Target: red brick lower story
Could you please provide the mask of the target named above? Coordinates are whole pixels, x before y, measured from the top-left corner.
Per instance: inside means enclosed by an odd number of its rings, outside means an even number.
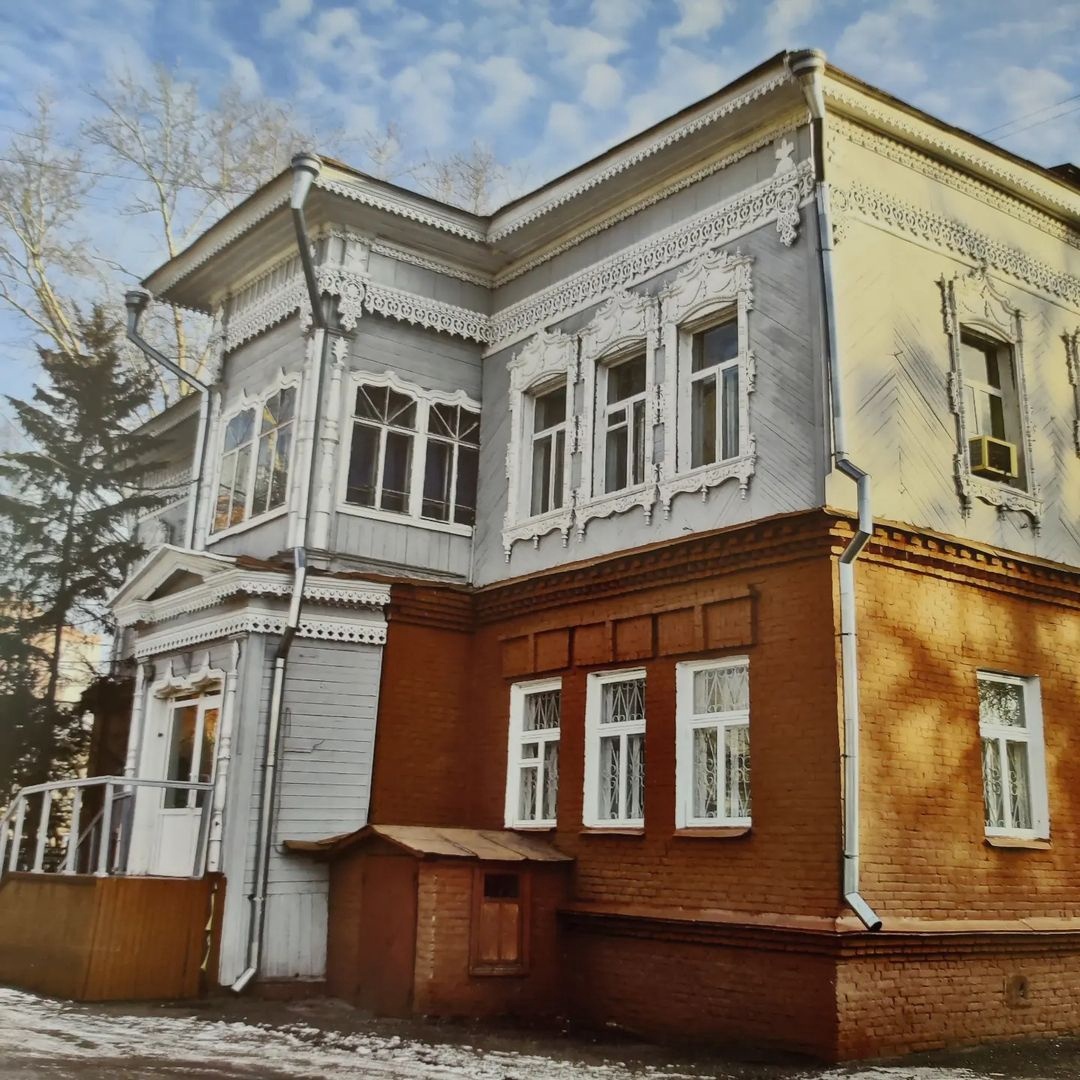
[[[1073,1034],[1080,1029],[1080,931],[890,932],[832,932],[570,911],[564,912],[561,925],[569,1007],[573,1018],[588,1025],[615,1026],[649,1037],[714,1046],[769,1046],[832,1062],[1008,1039]]]

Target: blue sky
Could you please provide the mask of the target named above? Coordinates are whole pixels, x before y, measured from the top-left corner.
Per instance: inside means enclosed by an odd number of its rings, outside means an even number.
[[[208,94],[231,79],[247,94],[282,97],[322,128],[341,128],[354,137],[395,120],[414,151],[441,155],[483,139],[527,189],[709,93],[784,47],[823,47],[833,63],[953,123],[1000,139],[1003,146],[1048,165],[1080,156],[1080,2],[1069,0],[740,0],[157,0],[9,0],[0,39],[0,152],[36,91],[49,88],[60,102],[63,122],[74,129],[90,108],[84,89],[117,69],[143,70],[158,61],[175,67]],[[118,221],[106,195],[96,200],[88,232],[112,236],[126,261],[147,272],[158,260],[139,240],[137,219]],[[17,370],[7,384],[24,393],[33,367],[18,347],[21,329],[0,313],[0,351]]]

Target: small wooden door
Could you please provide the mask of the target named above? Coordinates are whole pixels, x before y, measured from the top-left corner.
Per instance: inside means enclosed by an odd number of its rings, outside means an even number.
[[[362,877],[362,911],[358,945],[359,962],[358,1003],[379,1015],[404,1017],[411,1014],[415,960],[418,862],[414,857],[402,855],[368,855],[365,859]]]

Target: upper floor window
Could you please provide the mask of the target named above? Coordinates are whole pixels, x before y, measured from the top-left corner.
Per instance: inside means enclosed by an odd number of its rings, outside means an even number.
[[[343,498],[347,505],[469,528],[475,523],[480,413],[477,407],[439,399],[423,390],[396,382],[363,380],[357,384],[353,401],[351,442]]]
[[[658,494],[667,517],[674,496],[684,491],[706,495],[709,488],[736,478],[744,495],[756,467],[755,441],[750,429],[750,397],[755,385],[754,357],[749,347],[749,316],[752,300],[750,259],[712,251],[695,259],[660,293],[665,352],[664,461]]]
[[[286,386],[275,391],[258,406],[247,407],[231,416],[225,424],[214,517],[214,532],[221,531],[285,505],[287,493],[295,411],[296,386]]]
[[[600,374],[601,394],[599,412],[602,418],[604,493],[610,493],[644,484],[646,477],[646,438],[652,434],[647,425],[647,383],[645,354],[602,368]]]
[[[691,467],[695,468],[736,457],[740,451],[739,428],[739,359],[738,326],[736,318],[728,318],[717,325],[700,330],[692,335],[690,371],[688,375],[691,402],[690,425]]]
[[[558,678],[513,686],[511,692],[506,819],[507,826],[555,826],[556,818],[559,772],[559,749],[561,725],[561,682]]]
[[[1014,365],[1014,353],[1011,346],[964,330],[961,334],[961,362],[965,389],[972,473],[1002,482],[1023,487],[1022,428]]]
[[[1026,392],[1024,356],[1023,314],[1005,288],[989,276],[984,266],[939,279],[950,365],[947,381],[949,405],[955,417],[956,441],[953,471],[964,516],[970,513],[978,500],[1004,511],[1021,511],[1029,515],[1036,527],[1040,524],[1044,506],[1036,479],[1034,429]]]
[[[1041,712],[1037,680],[984,672],[977,675],[979,706],[979,730],[981,742],[986,834],[992,836],[1046,837],[1049,828]]]
[[[676,749],[677,826],[748,826],[750,822],[750,793],[749,664],[745,658],[683,663],[677,666]]]
[[[566,482],[567,386],[563,385],[532,396],[531,462],[530,467],[531,482],[530,515],[541,515],[562,507],[567,499]]]
[[[645,671],[593,674],[588,677],[586,712],[586,745],[585,824],[595,826],[621,826],[638,827],[644,825],[645,779]]]

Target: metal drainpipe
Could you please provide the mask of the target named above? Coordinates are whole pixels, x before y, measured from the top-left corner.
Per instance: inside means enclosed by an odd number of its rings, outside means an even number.
[[[196,442],[188,500],[190,510],[185,529],[185,548],[193,549],[195,539],[199,492],[203,474],[208,431],[209,411],[209,387],[199,379],[184,370],[144,339],[138,331],[138,321],[153,298],[146,289],[138,288],[125,292],[125,304],[127,311],[127,337],[149,358],[200,394],[200,406]]]
[[[826,317],[825,331],[828,375],[830,387],[834,468],[856,483],[858,523],[855,534],[840,556],[838,570],[841,625],[841,654],[844,721],[843,858],[842,890],[845,901],[869,931],[880,930],[883,922],[860,894],[860,720],[855,577],[853,566],[872,535],[871,476],[849,458],[843,409],[841,353],[835,308],[832,230],[828,185],[824,167],[825,106],[822,79],[826,60],[820,50],[804,50],[788,55],[788,67],[802,87],[812,118],[811,130],[816,181],[816,205],[822,286]]]
[[[294,548],[294,577],[286,625],[275,653],[267,725],[266,748],[260,797],[260,815],[257,839],[254,890],[250,898],[250,914],[246,970],[230,985],[233,992],[242,992],[258,972],[261,959],[274,813],[275,784],[280,752],[281,721],[287,661],[298,626],[307,573],[306,546],[315,468],[318,460],[315,443],[322,412],[321,405],[323,377],[328,351],[327,319],[314,267],[303,207],[312,183],[322,168],[321,160],[313,154],[298,154],[292,159],[293,185],[290,205],[316,332],[323,334],[314,390],[316,406],[314,415],[306,502],[300,526],[300,544]]]

